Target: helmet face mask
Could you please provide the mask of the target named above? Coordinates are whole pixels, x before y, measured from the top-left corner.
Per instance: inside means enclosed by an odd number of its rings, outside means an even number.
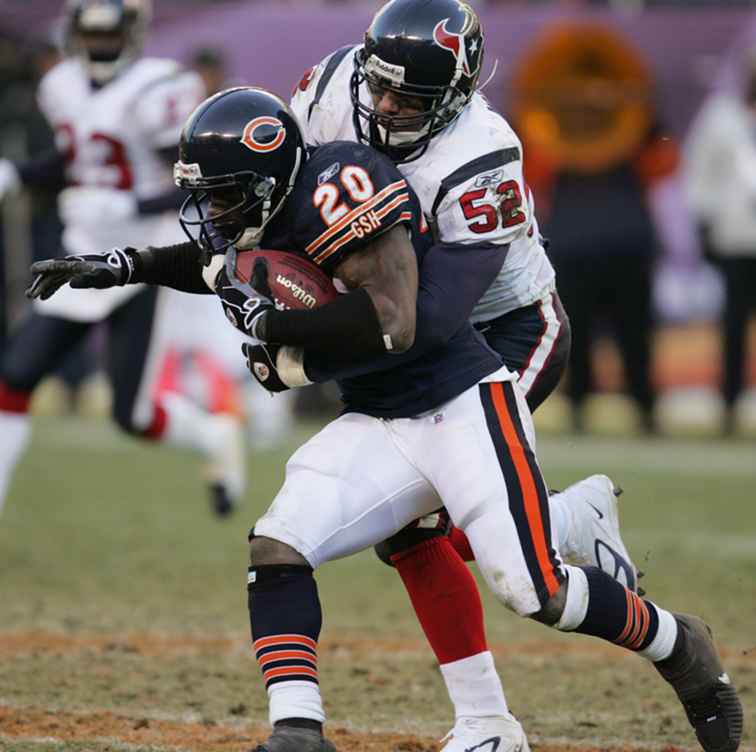
[[[270,214],[271,197],[275,191],[276,181],[252,172],[242,172],[231,175],[202,178],[187,177],[197,165],[186,165],[179,161],[174,167],[174,178],[177,186],[189,192],[180,209],[179,222],[186,235],[203,250],[203,261],[207,264],[212,255],[223,253],[230,247],[241,242],[248,227],[258,227],[266,225],[265,216]]]
[[[215,254],[222,254],[233,245],[243,248],[253,247],[259,242],[266,227],[283,207],[305,158],[304,141],[297,122],[284,102],[265,90],[252,87],[239,87],[218,93],[201,104],[190,117],[183,129],[179,146],[180,159],[174,167],[174,180],[177,186],[190,192],[180,211],[180,224],[189,238],[201,248],[206,265]]]
[[[80,57],[83,61],[93,82],[103,86],[140,56],[151,15],[150,0],[69,0],[65,28],[65,50],[67,54]]]
[[[376,15],[366,33],[364,47],[355,54],[353,72],[350,85],[354,126],[358,139],[387,154],[396,162],[407,162],[421,157],[433,138],[452,123],[461,113],[474,94],[482,63],[484,40],[478,19],[471,7],[462,0],[435,0],[431,3],[414,0],[392,0]],[[390,114],[378,105],[384,92],[391,92],[397,102],[416,102],[421,106],[415,111],[402,107],[403,112]],[[366,87],[372,100],[367,104],[360,98]]]

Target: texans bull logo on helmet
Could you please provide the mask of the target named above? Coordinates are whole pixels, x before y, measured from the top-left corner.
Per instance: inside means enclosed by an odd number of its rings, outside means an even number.
[[[252,119],[245,127],[240,142],[253,151],[263,153],[273,151],[281,146],[286,137],[286,130],[281,120],[271,116],[262,116]],[[266,137],[265,141],[259,140]]]
[[[447,18],[437,23],[434,29],[433,37],[436,44],[452,53],[456,61],[456,68],[461,70],[466,76],[470,77],[477,73],[481,60],[479,39],[473,38],[466,41],[466,35],[474,24],[476,18],[473,12],[463,5],[462,8],[465,15],[465,20],[459,32],[451,32],[448,27],[451,19]]]

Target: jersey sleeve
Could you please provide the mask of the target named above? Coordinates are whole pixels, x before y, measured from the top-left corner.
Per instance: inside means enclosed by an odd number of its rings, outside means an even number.
[[[440,240],[446,243],[474,244],[485,243],[508,244],[532,232],[533,216],[532,203],[523,179],[522,152],[520,144],[498,149],[482,155],[461,166],[442,180],[433,203],[432,212]]]
[[[166,149],[178,144],[181,128],[190,114],[205,99],[205,89],[201,77],[193,71],[180,70],[172,74],[149,84],[136,98],[134,116],[136,124],[147,143],[156,150]]]
[[[420,205],[403,177],[389,160],[368,147],[351,143],[337,142],[319,148],[307,164],[306,173],[291,202],[295,211],[293,236],[298,250],[303,250],[311,260],[329,273],[350,254],[367,246],[383,233],[397,224],[406,223],[412,230],[416,225]]]
[[[338,68],[343,64],[347,64],[347,58],[350,52],[356,48],[352,44],[338,49],[315,66],[307,70],[293,90],[290,105],[301,127],[306,144],[316,146],[335,140],[324,133],[318,123],[324,124],[327,120],[312,117],[315,108],[320,107],[328,85]]]

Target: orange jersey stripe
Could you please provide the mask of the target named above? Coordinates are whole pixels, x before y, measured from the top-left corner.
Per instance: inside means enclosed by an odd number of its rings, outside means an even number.
[[[258,662],[261,668],[269,663],[284,660],[294,659],[305,660],[317,666],[317,657],[311,653],[304,651],[291,650],[287,651],[274,651],[263,655],[259,657]]]
[[[256,640],[253,644],[255,651],[273,645],[300,644],[315,650],[317,649],[317,643],[313,640],[305,635],[293,634],[281,634]]]
[[[492,399],[506,443],[509,448],[523,496],[526,515],[539,566],[550,595],[554,594],[559,588],[559,583],[554,573],[546,541],[545,531],[536,487],[536,483],[527,461],[524,448],[520,442],[506,404],[503,385],[500,381],[490,384]]]
[[[313,259],[318,265],[328,258],[340,248],[355,237],[356,233],[352,230],[335,241]],[[396,207],[409,200],[409,194],[401,194],[385,206],[375,212],[377,218],[381,219]],[[400,216],[400,220],[404,218],[411,219],[411,213],[405,212]]]
[[[377,217],[381,219],[396,207],[409,200],[409,194],[405,193],[396,197],[390,202],[375,212]]]
[[[356,237],[354,230],[351,231],[343,235],[329,246],[317,256],[313,259],[316,264],[321,263],[329,257],[344,245]]]
[[[377,193],[370,199],[362,203],[349,212],[309,244],[305,249],[308,254],[312,254],[316,249],[322,245],[351,222],[358,218],[363,213],[369,210],[393,193],[399,190],[406,188],[406,181],[401,180],[391,184]]]

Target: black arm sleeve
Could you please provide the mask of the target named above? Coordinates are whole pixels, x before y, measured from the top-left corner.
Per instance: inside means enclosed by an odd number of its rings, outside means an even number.
[[[323,357],[346,355],[353,359],[371,358],[386,351],[378,315],[369,293],[364,288],[339,296],[336,300],[314,310],[302,310],[270,311],[265,316],[259,333],[262,339],[272,343],[302,347],[315,344]]]
[[[423,356],[433,349],[444,345],[470,317],[475,306],[501,270],[508,250],[508,245],[465,246],[452,244],[437,244],[427,253],[420,269],[415,342],[407,352],[400,355],[386,354],[378,358],[358,360],[346,353],[335,356],[317,349],[305,347],[304,367],[309,379],[316,382],[353,377],[372,372],[390,369]]]
[[[199,247],[191,241],[177,245],[158,247],[149,247],[139,250],[134,256],[134,271],[130,282],[166,286],[185,292],[201,294],[213,294],[202,277],[202,266]]]
[[[65,184],[65,157],[58,150],[53,148],[21,164],[16,165],[21,180],[24,185],[33,188],[41,188],[57,190],[62,189]]]

